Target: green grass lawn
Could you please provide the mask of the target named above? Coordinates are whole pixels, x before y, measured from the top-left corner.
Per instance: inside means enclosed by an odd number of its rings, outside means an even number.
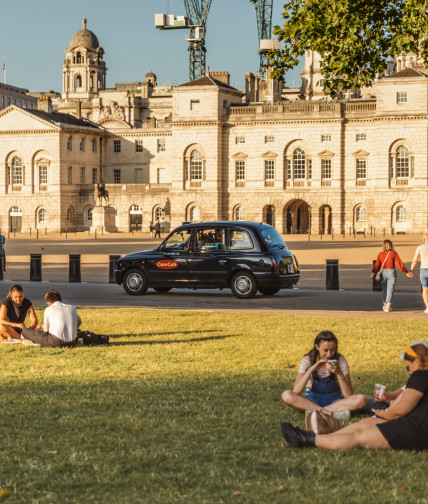
[[[281,392],[292,385],[300,358],[310,347],[319,330],[330,329],[338,336],[342,352],[349,362],[355,391],[371,395],[374,382],[384,383],[390,391],[403,384],[408,377],[398,355],[415,339],[426,339],[427,321],[289,317],[280,315],[123,309],[80,309],[85,328],[110,335],[109,347],[79,347],[75,349],[45,349],[15,345],[1,345],[0,491],[10,492],[0,500],[9,503],[264,503],[427,502],[428,453],[362,451],[329,452],[319,449],[297,450],[285,446],[280,435],[280,421],[285,419],[303,427],[305,418],[282,405]]]

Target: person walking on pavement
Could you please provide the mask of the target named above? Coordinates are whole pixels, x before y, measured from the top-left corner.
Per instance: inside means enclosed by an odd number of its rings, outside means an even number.
[[[155,234],[154,238],[156,239],[157,237],[161,238],[161,229],[159,220],[157,220],[155,224]]]
[[[390,312],[391,308],[392,299],[397,278],[395,267],[396,266],[410,278],[412,277],[412,273],[410,273],[404,265],[397,252],[395,252],[393,244],[390,240],[386,239],[383,243],[383,250],[378,254],[377,259],[373,267],[371,277],[372,279],[379,270],[380,272],[380,282],[382,290],[383,306],[383,311]]]
[[[4,235],[0,233],[0,267],[3,267],[3,270],[6,271],[6,266],[5,247],[4,249],[5,242],[6,240]]]
[[[425,308],[424,313],[428,313],[428,232],[423,234],[422,239],[423,243],[417,247],[411,264],[410,272],[413,277],[413,271],[416,265],[419,260],[421,261],[420,272],[420,279],[422,287],[422,294],[423,300],[425,304]]]

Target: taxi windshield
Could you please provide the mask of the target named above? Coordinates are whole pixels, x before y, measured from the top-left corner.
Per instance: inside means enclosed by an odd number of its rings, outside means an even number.
[[[277,230],[273,228],[265,228],[267,229],[262,229],[260,234],[264,242],[270,247],[275,247],[284,249],[286,246],[283,240],[283,239]]]

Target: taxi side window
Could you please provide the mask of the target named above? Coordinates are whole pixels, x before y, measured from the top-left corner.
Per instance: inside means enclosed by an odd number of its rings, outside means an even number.
[[[232,229],[230,232],[230,246],[231,250],[249,250],[254,248],[253,242],[250,235],[247,231],[243,230]]]
[[[168,239],[165,244],[164,250],[172,251],[183,250],[187,250],[189,249],[191,234],[191,230],[182,230],[173,233]]]
[[[226,250],[225,241],[225,230],[221,228],[211,228],[207,229],[198,229],[196,233],[195,250],[198,252],[221,252]]]

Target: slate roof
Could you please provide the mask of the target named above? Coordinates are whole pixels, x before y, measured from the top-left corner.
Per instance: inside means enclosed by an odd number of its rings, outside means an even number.
[[[198,79],[191,81],[188,82],[177,87],[182,87],[205,86],[212,86],[221,87],[232,90],[237,91],[239,91],[237,89],[218,80],[210,76],[205,76]]]
[[[34,110],[26,109],[26,111],[39,117],[50,122],[58,124],[59,123],[85,127],[91,127],[96,128],[99,126],[94,123],[88,120],[83,118],[79,119],[73,115],[54,112],[50,113],[45,111],[39,110]]]
[[[423,71],[426,70],[422,68],[419,70],[418,68],[418,70],[413,67],[409,68],[407,68],[388,76],[383,78],[396,78],[417,77],[427,77],[428,75]]]

